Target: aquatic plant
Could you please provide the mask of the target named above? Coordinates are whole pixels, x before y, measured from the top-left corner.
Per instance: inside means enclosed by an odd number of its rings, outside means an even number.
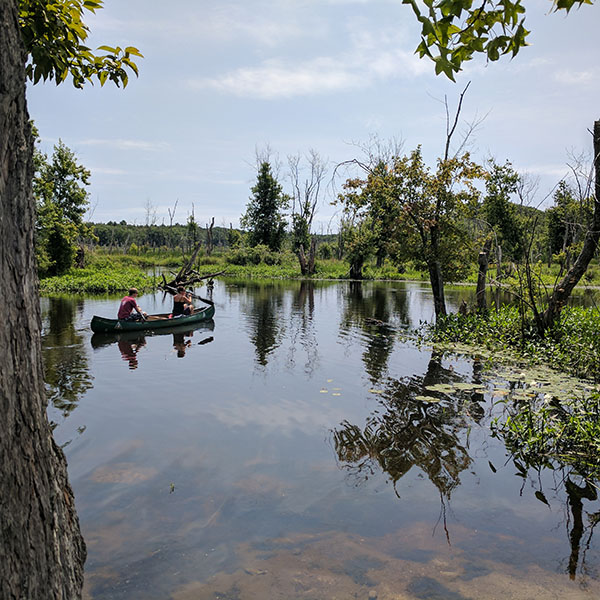
[[[459,314],[449,315],[436,326],[423,325],[420,330],[421,339],[451,348],[458,343],[477,349],[485,348],[491,357],[509,351],[531,364],[545,364],[576,376],[600,381],[600,312],[595,308],[568,307],[563,310],[557,323],[541,337],[534,329],[530,321],[514,306],[502,306],[486,315],[478,314],[463,315]]]

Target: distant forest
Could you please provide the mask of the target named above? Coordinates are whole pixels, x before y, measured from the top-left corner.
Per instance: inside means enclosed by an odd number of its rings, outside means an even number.
[[[208,228],[193,224],[182,225],[178,224],[170,225],[142,225],[128,224],[124,221],[118,222],[109,220],[109,222],[92,224],[93,232],[96,239],[87,239],[91,245],[109,248],[117,248],[123,250],[129,250],[132,245],[140,249],[147,248],[180,249],[187,250],[195,245],[199,241],[206,245],[208,237]],[[242,238],[242,233],[239,229],[215,226],[212,229],[212,244],[215,249],[226,248],[239,245]],[[325,242],[331,242],[337,239],[337,234],[315,236],[318,245]]]

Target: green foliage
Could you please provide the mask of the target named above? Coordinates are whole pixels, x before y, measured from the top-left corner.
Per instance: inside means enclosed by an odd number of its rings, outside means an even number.
[[[126,291],[131,287],[135,287],[141,290],[148,290],[156,287],[156,283],[153,277],[146,274],[134,267],[125,267],[120,264],[114,265],[111,260],[103,262],[96,262],[95,266],[82,269],[71,269],[63,275],[44,278],[40,279],[40,291],[45,294],[62,292],[67,293],[97,293]]]
[[[549,395],[542,396],[538,395],[510,409],[510,414],[502,421],[496,420],[492,429],[495,436],[502,438],[514,460],[534,468],[570,466],[576,474],[587,479],[600,479],[600,393],[595,393],[587,395],[558,399]]]
[[[299,249],[301,245],[304,249],[306,253],[310,247],[311,241],[310,236],[309,225],[305,217],[297,213],[292,215],[292,247],[295,253]]]
[[[248,230],[248,242],[251,247],[261,244],[268,246],[273,251],[277,251],[281,248],[285,235],[285,222],[282,212],[288,205],[289,199],[283,192],[282,187],[272,174],[270,164],[265,161],[260,164],[256,185],[252,189],[252,195],[247,206],[246,212],[240,220],[242,227]]]
[[[415,0],[402,0],[403,4],[410,4],[417,19],[421,24],[421,41],[416,50],[420,57],[426,56],[434,62],[436,74],[444,73],[449,79],[454,80],[454,76],[461,68],[463,63],[472,59],[475,54],[484,54],[488,61],[495,61],[508,54],[514,57],[522,47],[527,45],[528,30],[524,26],[526,9],[523,0],[444,0],[437,2],[426,0],[422,3]],[[573,6],[580,6],[584,4],[593,4],[593,0],[552,0],[553,11],[563,10],[568,13]]]
[[[486,185],[486,193],[482,207],[482,212],[487,224],[491,227],[495,234],[497,242],[502,248],[504,253],[510,260],[517,261],[523,257],[524,250],[523,243],[523,229],[518,217],[515,205],[509,200],[516,191],[520,179],[518,174],[513,168],[510,162],[501,165],[491,160],[487,170]]]
[[[480,348],[486,348],[494,354],[509,350],[533,364],[545,364],[574,375],[600,381],[600,314],[597,309],[576,307],[565,307],[553,329],[548,330],[542,338],[533,327],[531,315],[523,315],[517,306],[503,306],[484,315],[477,314],[463,315],[448,315],[435,326],[424,330],[425,337],[431,341],[452,346],[458,343]]]
[[[228,230],[227,241],[230,248],[237,248],[241,246],[243,242],[243,237],[240,231],[236,229],[231,228]]]
[[[39,269],[42,275],[47,274],[54,275],[63,273],[72,266],[79,242],[83,239],[92,235],[90,226],[84,223],[83,219],[88,203],[88,193],[85,186],[89,185],[90,172],[78,163],[73,152],[60,140],[55,147],[51,160],[44,154],[36,150],[34,162],[36,169],[33,182],[33,191],[37,209],[36,232],[36,251]]]
[[[227,257],[227,262],[236,265],[257,265],[262,263],[268,265],[274,265],[281,264],[282,260],[281,254],[271,251],[266,245],[260,244],[253,247],[245,247],[234,249]]]
[[[408,155],[392,157],[388,164],[379,161],[373,169],[368,169],[366,179],[348,179],[344,185],[344,192],[338,199],[351,223],[369,223],[361,238],[353,237],[354,247],[365,256],[374,251],[390,254],[398,265],[410,260],[424,268],[433,269],[435,265],[440,264],[443,277],[447,280],[460,280],[468,272],[469,264],[464,257],[472,237],[467,226],[469,219],[476,211],[479,193],[473,182],[485,175],[480,166],[472,162],[469,155],[438,161],[434,171],[424,164],[420,146]]]
[[[335,256],[336,252],[336,245],[332,243],[323,243],[318,246],[317,251],[317,256],[321,259],[327,260],[331,259]]]
[[[593,199],[589,198],[576,199],[575,189],[565,181],[560,181],[553,196],[554,205],[546,211],[547,217],[547,232],[549,248],[553,255],[568,252],[576,256],[581,248],[573,247],[582,242],[588,225],[591,221],[593,213]]]
[[[94,53],[84,43],[88,37],[89,29],[84,21],[84,10],[92,14],[103,7],[103,0],[19,0],[19,21],[23,41],[29,58],[26,68],[27,77],[35,83],[41,80],[55,80],[58,85],[70,75],[74,86],[81,89],[86,82],[92,82],[94,77],[103,85],[108,79],[119,86],[127,87],[128,79],[128,70],[138,75],[138,68],[132,57],[143,57],[137,48],[131,46],[123,48],[103,45],[98,48],[99,52]]]
[[[106,223],[97,223],[93,225],[94,234],[100,247],[110,247],[127,248],[130,244],[135,243],[141,252],[142,248],[157,250],[161,248],[171,250],[178,248],[189,249],[190,241],[188,225],[175,224],[171,225],[141,225],[127,224],[124,220],[119,223],[113,221]],[[221,227],[213,227],[213,243],[215,247],[224,247],[228,245],[228,241],[230,234],[241,240],[241,234],[238,230]],[[197,227],[196,234],[196,240],[206,241],[206,229]]]

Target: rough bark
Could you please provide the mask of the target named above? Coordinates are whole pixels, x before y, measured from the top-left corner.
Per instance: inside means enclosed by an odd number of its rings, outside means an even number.
[[[478,257],[478,276],[476,292],[477,307],[479,312],[486,312],[487,308],[485,293],[486,280],[489,261],[489,254],[491,247],[492,239],[488,237]]]
[[[2,417],[0,445],[0,597],[4,600],[41,599],[72,600],[81,596],[85,550],[74,505],[73,493],[68,482],[64,453],[55,444],[47,417],[42,367],[38,286],[33,248],[34,206],[31,189],[32,171],[32,141],[25,98],[25,53],[21,44],[16,0],[0,0],[0,288],[6,301],[0,332],[0,413]]]
[[[550,298],[547,309],[543,314],[542,321],[542,329],[550,329],[558,318],[572,291],[586,271],[598,247],[598,242],[600,238],[600,121],[595,121],[593,135],[594,155],[595,183],[594,213],[591,224],[587,232],[582,249],[575,262],[563,279],[555,288]]]

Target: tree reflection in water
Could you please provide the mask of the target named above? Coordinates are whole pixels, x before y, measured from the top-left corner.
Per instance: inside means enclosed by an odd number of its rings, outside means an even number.
[[[284,303],[284,286],[276,282],[270,282],[266,284],[262,282],[245,282],[243,287],[238,287],[235,283],[228,285],[227,291],[230,296],[239,296],[242,312],[246,315],[250,341],[254,344],[256,351],[256,362],[262,367],[266,367],[272,352],[280,345],[283,334],[281,317]]]
[[[371,413],[362,429],[346,421],[332,432],[336,453],[343,466],[358,480],[366,480],[378,467],[388,475],[399,498],[398,481],[414,467],[420,469],[439,490],[445,526],[445,505],[450,499],[452,491],[460,484],[460,473],[469,467],[471,459],[466,448],[460,440],[460,435],[468,426],[463,401],[444,396],[439,402],[418,401],[417,396],[432,393],[425,390],[427,386],[442,383],[448,383],[459,379],[453,371],[442,366],[440,353],[433,352],[425,375],[401,380],[388,379],[384,384],[379,403],[384,410]]]
[[[314,320],[315,301],[314,296],[315,282],[303,280],[293,295],[290,320],[289,334],[290,346],[287,359],[288,367],[293,368],[296,362],[296,352],[299,344],[306,354],[306,360],[303,371],[310,377],[314,372],[319,360],[317,337]]]
[[[44,375],[48,400],[66,417],[75,409],[80,399],[92,386],[93,377],[90,375],[88,358],[83,342],[83,335],[76,330],[75,325],[76,313],[83,309],[83,299],[59,297],[46,298],[42,308],[43,329],[42,342],[42,348],[44,364]]]
[[[409,324],[408,309],[408,298],[406,294],[397,294],[395,288],[376,284],[365,288],[361,282],[354,281],[349,283],[349,291],[344,300],[344,307],[340,329],[342,335],[348,334],[353,327],[357,327],[364,333],[365,341],[365,350],[363,354],[363,363],[372,383],[377,383],[387,370],[389,358],[394,348],[398,326],[405,326]]]

